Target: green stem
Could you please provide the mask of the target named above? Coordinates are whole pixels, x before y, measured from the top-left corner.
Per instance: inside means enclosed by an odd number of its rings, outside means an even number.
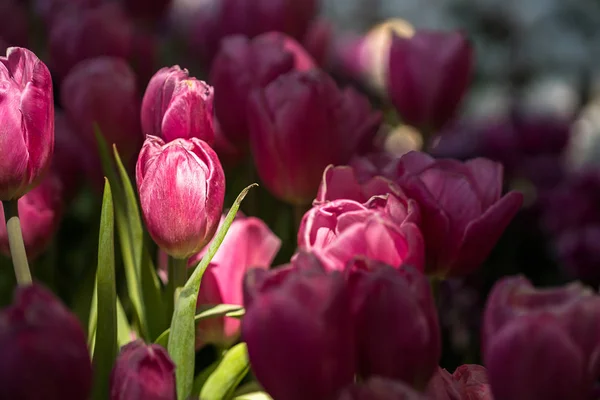
[[[12,200],[8,201],[3,201],[4,212],[5,216],[10,250],[16,277],[18,285],[28,285],[32,283],[32,279],[26,254],[18,211],[18,200]]]
[[[181,289],[185,284],[187,280],[187,267],[188,259],[179,259],[169,256],[168,273],[168,280],[167,291],[169,310],[169,315],[172,315],[175,306],[175,302],[178,295],[178,289]]]

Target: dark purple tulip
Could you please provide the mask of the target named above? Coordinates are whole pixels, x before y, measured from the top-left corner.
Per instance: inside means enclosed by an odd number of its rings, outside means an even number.
[[[600,243],[600,224],[586,225],[579,228],[575,228],[564,231],[557,236],[554,241],[555,252],[559,261],[564,267],[568,275],[572,277],[594,285],[600,284],[600,249],[597,244]]]
[[[488,381],[487,371],[485,367],[478,365],[470,364],[466,364],[458,367],[452,375],[445,369],[439,368],[435,374],[429,382],[427,389],[428,398],[432,400],[493,400],[492,393]]]
[[[473,64],[473,50],[467,38],[460,32],[443,32],[422,30],[407,38],[394,35],[389,56],[388,92],[392,102],[405,123],[429,132],[439,129],[453,117],[470,83]]]
[[[252,300],[247,304],[246,313],[242,321],[242,338],[247,343],[249,356],[253,372],[263,388],[274,398],[280,400],[329,400],[335,398],[342,389],[353,382],[355,373],[354,352],[355,347],[352,331],[352,320],[350,308],[350,294],[343,276],[338,273],[327,274],[315,259],[312,267],[295,266],[284,276],[267,284],[264,277],[252,290]]]
[[[246,148],[248,139],[247,105],[250,92],[255,88],[262,88],[274,80],[279,76],[292,70],[306,71],[315,67],[314,62],[308,54],[294,39],[278,32],[269,32],[251,39],[241,35],[232,36],[223,40],[220,49],[211,67],[210,82],[215,86],[215,105],[216,115],[220,122],[223,132],[230,141],[241,148]]]
[[[110,400],[176,400],[175,366],[164,348],[156,344],[147,345],[141,340],[136,340],[126,345],[122,348],[113,368],[110,380]]]
[[[429,398],[404,383],[378,377],[374,377],[361,384],[355,384],[346,388],[336,400],[427,400]]]
[[[50,164],[54,146],[54,105],[52,81],[48,68],[29,50],[17,47],[12,47],[7,50],[6,57],[0,57],[0,84],[2,91],[0,98],[0,168],[0,200],[5,201],[18,199],[38,184]]]
[[[577,282],[561,287],[545,289],[536,289],[522,276],[504,278],[496,284],[489,295],[484,316],[482,336],[482,350],[495,400],[519,400],[588,399],[594,384],[600,373],[600,297]]]
[[[389,267],[381,267],[368,272],[362,271],[354,271],[357,276],[353,277],[353,297],[355,317],[355,330],[358,353],[358,373],[363,378],[379,376],[401,381],[419,389],[423,389],[437,368],[441,354],[441,341],[437,313],[427,277],[411,267],[405,267],[399,270]]]
[[[397,181],[408,197],[413,199],[419,204],[422,214],[421,229],[425,238],[427,259],[426,273],[434,275],[443,276],[456,276],[469,274],[479,267],[486,258],[512,219],[521,207],[523,199],[523,194],[513,191],[502,197],[503,173],[502,165],[484,158],[473,159],[464,163],[449,159],[436,160],[427,154],[419,152],[409,152],[399,159]]]
[[[293,204],[309,204],[315,197],[324,169],[330,164],[346,164],[355,153],[367,150],[378,128],[381,118],[380,113],[372,111],[367,99],[351,89],[340,90],[332,79],[326,73],[314,70],[310,72],[290,72],[279,77],[264,88],[253,93],[248,104],[250,144],[259,176],[267,188],[277,197]]]
[[[41,286],[35,284],[27,286],[20,286],[16,288],[12,305],[0,311],[0,375],[2,383],[0,387],[0,398],[5,399],[34,400],[44,399],[53,400],[89,400],[92,381],[92,368],[84,332],[78,320],[51,292]]]

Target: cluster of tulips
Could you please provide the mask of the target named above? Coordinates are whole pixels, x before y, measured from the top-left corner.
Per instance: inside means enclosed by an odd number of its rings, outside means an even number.
[[[600,399],[600,299],[594,287],[600,279],[600,265],[590,262],[600,222],[594,187],[600,187],[600,174],[587,170],[573,177],[556,166],[569,136],[559,122],[519,117],[478,127],[476,142],[470,128],[458,122],[459,108],[473,77],[473,48],[463,32],[421,31],[400,20],[388,21],[361,38],[335,32],[330,24],[314,18],[319,7],[315,0],[224,0],[204,2],[189,12],[179,1],[37,0],[30,6],[8,0],[1,10],[23,24],[31,18],[49,37],[43,53],[13,24],[0,29],[0,42],[9,46],[0,63],[0,249],[14,269],[13,301],[0,310],[0,399],[223,400],[227,399],[322,400],[587,400]],[[477,356],[455,363],[445,360],[448,282],[478,275],[504,235],[523,213],[546,228],[573,276],[585,280],[541,288],[517,273],[495,279],[482,303]],[[39,262],[52,250],[68,256],[78,251],[67,243],[55,244],[64,217],[90,199],[97,212],[83,226],[98,233],[87,261],[74,260],[82,275],[68,284],[68,296],[59,293]],[[178,65],[153,67],[160,58],[154,40],[165,31],[188,34],[190,49],[182,59],[206,65],[206,82]],[[531,206],[531,192],[513,190],[525,177],[538,195]],[[392,130],[390,119],[403,124]]]

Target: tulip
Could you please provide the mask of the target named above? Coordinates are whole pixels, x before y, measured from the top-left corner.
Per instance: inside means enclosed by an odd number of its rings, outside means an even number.
[[[188,71],[177,66],[162,68],[153,76],[149,83],[143,98],[141,112],[141,123],[144,134],[161,137],[168,142],[178,138],[188,139],[195,137],[211,144],[214,139],[213,116],[213,88],[205,83],[189,76]]]
[[[556,255],[568,274],[572,277],[594,285],[600,284],[600,270],[597,265],[600,265],[600,252],[597,246],[600,240],[600,226],[597,224],[572,229],[565,231],[557,236],[554,242],[554,246],[556,251]]]
[[[123,346],[111,373],[110,380],[110,400],[176,400],[175,374],[175,366],[165,349],[156,343],[148,345],[138,339]]]
[[[75,65],[84,60],[105,56],[128,59],[132,55],[134,29],[132,23],[118,3],[106,2],[97,7],[83,8],[79,7],[71,8],[64,12],[57,15],[53,22],[49,35],[49,53],[51,69],[56,76],[60,79],[64,78]]]
[[[38,184],[45,171],[49,167],[54,145],[54,110],[52,80],[47,67],[30,51],[24,48],[12,47],[7,50],[6,57],[0,57],[0,83],[4,91],[0,101],[2,129],[0,135],[0,201],[17,200]]]
[[[402,381],[418,389],[424,389],[431,376],[436,371],[441,353],[441,339],[436,308],[427,278],[415,269],[408,267],[399,270],[385,266],[368,272],[355,270],[353,290],[353,305],[358,356],[358,373],[363,378],[378,376]]]
[[[39,185],[18,200],[18,209],[21,223],[23,239],[28,258],[31,262],[47,249],[57,231],[64,209],[62,194],[62,185],[57,175],[51,173],[46,176]],[[9,244],[4,211],[0,208],[0,251],[9,258],[11,255]]]
[[[324,400],[332,399],[346,386],[354,381],[355,366],[349,291],[341,273],[326,273],[314,258],[308,267],[295,267],[281,279],[268,285],[258,285],[242,321],[242,338],[247,344],[252,371],[261,385],[272,398],[285,400],[307,399]]]
[[[378,377],[373,377],[364,383],[353,385],[345,389],[337,399],[340,400],[424,400],[428,399],[423,394],[400,382]]]
[[[0,49],[3,53],[9,46],[28,46],[29,39],[28,26],[29,25],[28,20],[27,10],[23,2],[16,0],[3,0],[0,4],[0,37],[6,41],[7,47],[3,49]]]
[[[253,92],[248,102],[248,118],[250,137],[250,144],[259,176],[266,187],[277,197],[295,205],[309,204],[315,196],[324,170],[329,164],[345,164],[356,152],[367,150],[380,122],[381,114],[372,111],[366,99],[351,89],[339,90],[333,80],[323,72],[315,71],[310,73],[293,71],[281,76],[263,89]]]
[[[162,250],[171,256],[180,259],[187,258],[198,252],[210,241],[216,230],[221,216],[225,190],[225,176],[217,156],[207,143],[196,138],[186,139],[176,139],[168,143],[157,137],[148,136],[137,161],[136,170],[137,185],[143,216],[150,235]]]
[[[94,161],[90,163],[94,169],[90,172],[97,182],[101,181],[100,164],[93,125],[97,125],[109,147],[115,144],[125,164],[137,155],[143,141],[140,127],[139,116],[140,105],[135,74],[124,60],[108,57],[102,57],[83,61],[70,71],[68,75],[64,80],[61,89],[61,101],[70,124],[79,134],[89,150],[90,156]]]
[[[154,0],[150,1],[142,0],[125,0],[124,4],[129,13],[137,17],[141,17],[146,18],[150,20],[157,20],[161,18],[168,9],[171,3],[171,0]]]
[[[414,202],[410,201],[405,205],[396,198],[391,196],[385,199],[372,198],[372,202],[364,205],[352,200],[336,200],[315,206],[303,216],[298,234],[298,248],[316,253],[329,270],[343,270],[347,262],[358,256],[362,256],[391,265],[397,268],[405,264],[413,265],[421,269],[423,268],[423,239],[417,225],[421,218]],[[379,201],[386,203],[384,208],[374,206]]]
[[[312,69],[315,65],[313,60],[299,44],[291,38],[279,32],[270,32],[251,39],[241,35],[232,36],[223,40],[220,50],[211,66],[210,81],[215,85],[215,101],[216,115],[220,122],[224,133],[231,142],[242,148],[247,147],[248,135],[247,110],[248,97],[252,89],[264,87],[281,75],[292,70],[306,71]]]
[[[482,335],[482,347],[483,357],[488,370],[491,388],[496,400],[513,399],[588,399],[600,371],[600,341],[600,298],[593,291],[576,282],[563,287],[535,289],[526,278],[518,276],[505,278],[496,283],[488,298],[484,315]]]
[[[301,41],[302,45],[315,61],[317,65],[324,68],[329,66],[330,62],[330,56],[334,33],[332,24],[327,20],[323,18],[314,20],[310,25],[307,32]]]
[[[457,368],[452,375],[446,369],[439,368],[428,384],[427,393],[430,398],[436,400],[453,400],[457,399],[474,400],[493,400],[492,393],[488,382],[487,371],[485,367],[468,363]]]
[[[92,367],[84,332],[77,318],[47,289],[37,284],[16,287],[13,304],[0,311],[0,375],[2,383],[0,387],[0,398],[5,399],[36,400],[40,399],[57,400],[67,399],[76,400],[89,400],[92,381]]]
[[[244,275],[249,268],[259,268],[268,269],[281,245],[281,241],[268,227],[263,221],[255,217],[245,217],[239,211],[237,216],[203,276],[198,298],[198,306],[222,304],[244,305],[242,288]],[[232,344],[239,337],[240,320],[236,318],[223,317],[207,319],[198,323],[197,328],[197,348],[206,343],[211,343],[226,347]],[[194,266],[207,253],[208,245],[199,254],[191,258],[189,264]],[[224,215],[221,219],[221,225],[224,221]]]
[[[503,172],[501,164],[482,158],[473,159],[463,163],[453,160],[436,160],[424,153],[411,152],[401,157],[398,166],[398,176],[397,181],[408,197],[414,199],[420,206],[422,217],[420,227],[425,238],[427,261],[426,270],[428,274],[442,276],[456,276],[470,274],[484,261],[512,219],[521,207],[523,199],[522,193],[512,191],[501,198]]]
[[[387,79],[388,93],[393,104],[405,123],[416,127],[425,132],[440,129],[454,116],[470,84],[473,65],[473,50],[467,38],[460,32],[423,31],[415,31],[413,37],[405,38],[397,36],[393,37],[389,55],[389,73]]]
[[[84,10],[89,8],[93,8],[101,4],[103,0],[33,0],[33,6],[34,12],[45,22],[47,26],[51,26],[56,18],[63,13],[76,10]]]

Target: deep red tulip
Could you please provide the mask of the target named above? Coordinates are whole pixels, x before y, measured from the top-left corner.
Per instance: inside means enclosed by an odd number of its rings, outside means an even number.
[[[36,186],[50,164],[54,146],[54,105],[52,81],[48,68],[30,51],[24,48],[12,47],[7,50],[6,57],[0,57],[0,82],[2,94],[0,98],[0,120],[2,127],[0,135],[0,201],[17,199]]]
[[[250,92],[256,88],[262,88],[283,74],[293,70],[305,71],[312,69],[315,65],[313,60],[295,40],[279,32],[269,32],[251,39],[241,35],[232,36],[224,39],[211,67],[210,82],[215,86],[215,105],[216,115],[220,122],[223,132],[230,141],[241,148],[246,148],[248,140],[247,104]]]
[[[138,339],[126,345],[122,348],[113,368],[110,380],[110,400],[176,400],[175,374],[175,366],[164,348],[156,344],[147,345],[143,341]]]
[[[210,241],[218,226],[222,212],[225,190],[225,176],[217,155],[207,143],[196,138],[188,139],[176,139],[168,143],[157,137],[148,136],[137,161],[136,172],[137,184],[143,216],[150,235],[162,250],[171,256],[178,258],[187,258],[198,252]]]
[[[458,367],[452,375],[445,369],[439,368],[428,384],[427,393],[431,400],[493,400],[491,389],[488,382],[487,371],[485,367],[478,365],[470,364],[466,364]]]
[[[455,114],[470,84],[473,65],[473,50],[467,38],[460,32],[443,32],[422,30],[407,38],[394,35],[389,56],[389,70],[387,79],[388,91],[391,100],[404,122],[426,132],[435,131],[447,123]]]
[[[521,207],[523,199],[522,194],[514,191],[502,196],[503,172],[501,164],[482,158],[473,159],[464,163],[448,159],[436,160],[424,153],[410,152],[402,156],[398,164],[398,182],[408,197],[414,199],[419,205],[422,216],[421,228],[425,240],[427,260],[426,270],[428,274],[443,276],[452,276],[463,275],[473,272],[486,258],[512,219]]]
[[[144,95],[141,111],[141,121],[144,134],[161,137],[167,142],[178,138],[189,139],[195,137],[211,144],[214,140],[213,113],[213,88],[204,82],[189,76],[188,71],[177,66],[161,68],[151,79]]]
[[[372,111],[367,99],[351,89],[340,90],[328,75],[320,71],[304,72],[293,71],[281,76],[264,88],[253,93],[248,104],[248,117],[251,147],[258,173],[263,183],[274,195],[292,204],[309,204],[315,197],[324,169],[330,164],[345,164],[356,153],[368,149],[380,123],[381,117],[380,113]]]
[[[37,400],[41,399],[56,400],[89,400],[92,382],[92,367],[84,332],[78,320],[50,291],[38,284],[16,287],[13,304],[0,312],[0,375],[2,382],[0,386],[0,398],[7,399]]]

